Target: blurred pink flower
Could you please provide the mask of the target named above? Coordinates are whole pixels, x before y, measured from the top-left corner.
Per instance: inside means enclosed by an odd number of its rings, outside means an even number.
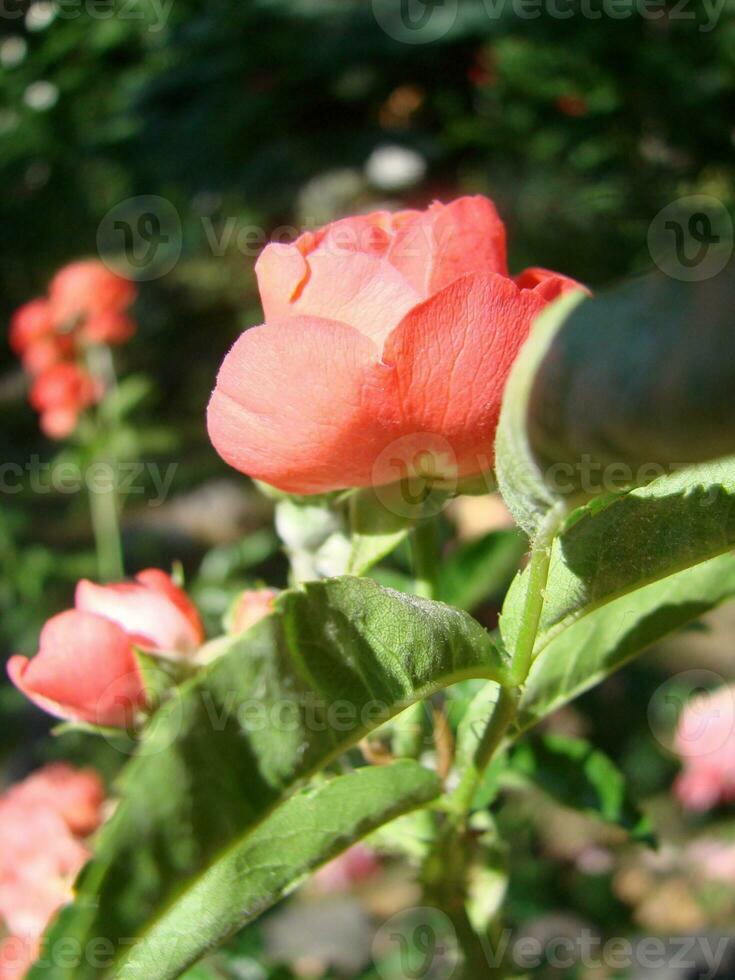
[[[51,438],[58,439],[64,438],[71,434],[76,426],[78,418],[82,411],[99,400],[103,393],[88,372],[73,361],[62,361],[51,365],[39,373],[31,389],[29,399],[32,406],[40,413],[40,426],[44,433]]]
[[[237,601],[232,618],[232,624],[230,630],[231,634],[238,634],[246,631],[272,612],[275,600],[278,595],[278,590],[263,588],[262,589],[248,590],[242,593]]]
[[[683,769],[675,783],[674,789],[678,798],[687,809],[706,812],[717,804],[735,799],[735,686],[724,686],[715,691],[703,693],[692,698],[681,713],[673,746],[683,762]]]
[[[79,771],[66,764],[60,763],[45,767],[22,782],[11,787],[0,798],[0,839],[3,845],[0,854],[0,924],[8,934],[0,945],[0,980],[15,980],[23,977],[37,955],[41,936],[56,911],[72,897],[72,883],[90,854],[82,839],[101,824],[104,790],[98,775],[90,770]]]
[[[40,939],[28,939],[18,936],[11,935],[0,941],[0,980],[23,980],[31,966],[37,958],[40,951]]]
[[[722,840],[713,837],[702,838],[693,842],[686,850],[686,857],[693,868],[706,880],[725,882],[735,886],[735,842]]]
[[[49,296],[36,298],[21,306],[12,317],[9,334],[10,345],[21,360],[26,371],[35,377],[30,394],[30,402],[40,415],[40,427],[49,438],[64,439],[74,431],[82,411],[101,400],[105,393],[104,385],[88,373],[85,358],[86,348],[96,344],[123,344],[135,333],[136,325],[125,312],[136,296],[136,287],[132,282],[114,273],[98,260],[84,260],[65,266],[54,277],[49,288]]]
[[[314,881],[320,889],[326,892],[338,892],[347,890],[356,884],[373,875],[380,868],[380,859],[374,851],[362,843],[358,843],[321,868],[314,877]]]
[[[62,268],[54,277],[49,288],[49,298],[55,320],[59,322],[84,316],[92,317],[109,312],[120,312],[127,308],[135,299],[137,290],[133,283],[111,271],[103,262],[93,259],[75,261]]]

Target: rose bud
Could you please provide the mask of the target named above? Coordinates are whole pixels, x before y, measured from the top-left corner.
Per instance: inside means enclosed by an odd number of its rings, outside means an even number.
[[[39,375],[60,362],[73,357],[74,353],[74,344],[73,339],[70,335],[54,334],[34,341],[27,347],[22,356],[22,363],[25,370],[31,375]]]
[[[308,494],[394,482],[398,477],[429,473],[440,481],[478,475],[493,465],[494,440],[504,387],[511,367],[535,317],[558,293],[582,287],[566,277],[535,268],[513,279],[507,270],[504,227],[491,200],[473,196],[445,205],[435,203],[425,211],[382,212],[346,219],[301,236],[293,245],[271,244],[261,253],[256,268],[266,324],[244,332],[224,360],[208,410],[209,436],[220,455],[238,470],[287,492]],[[405,472],[398,472],[391,446],[409,441],[413,460]]]
[[[246,631],[273,611],[275,600],[279,594],[278,590],[264,588],[255,590],[246,590],[238,599],[233,610],[231,625],[229,630],[230,634],[238,634]]]
[[[134,301],[137,291],[133,283],[112,271],[101,261],[91,259],[74,262],[61,269],[54,277],[49,288],[50,302],[54,317],[58,323],[70,322],[82,316],[91,317],[111,311],[122,312]]]
[[[32,344],[49,337],[54,334],[54,322],[49,302],[42,298],[37,298],[26,303],[15,311],[12,318],[9,334],[9,342],[12,349],[21,358]]]
[[[99,585],[85,579],[78,583],[75,596],[76,609],[102,616],[122,627],[138,647],[148,652],[164,654],[173,659],[181,659],[196,651],[204,641],[204,629],[197,609],[182,589],[178,587],[166,573],[157,569],[148,569],[136,574],[134,582]]]
[[[50,438],[63,438],[69,435],[76,426],[79,414],[86,408],[98,401],[101,394],[99,386],[89,374],[76,364],[71,362],[63,362],[52,366],[38,376],[31,388],[29,398],[31,405],[41,414],[40,427]]]
[[[184,659],[193,654],[203,641],[204,631],[198,612],[184,592],[161,570],[149,569],[137,574],[135,581],[102,586],[83,580],[78,583],[74,608],[51,619],[42,630],[39,654],[31,660],[21,656],[12,657],[7,666],[12,682],[36,704],[58,717],[113,727],[128,727],[133,721],[138,709],[145,707],[144,683],[135,654],[135,648],[169,659]]]
[[[86,343],[117,345],[125,343],[133,336],[136,330],[136,325],[132,319],[123,313],[113,310],[108,310],[97,313],[89,318],[80,329],[80,336]]]
[[[143,677],[135,657],[133,641],[120,626],[101,616],[77,610],[68,610],[50,619],[41,632],[39,650],[35,657],[14,656],[9,659],[7,668],[10,679],[31,701],[55,717],[109,727],[129,727],[145,702]]]

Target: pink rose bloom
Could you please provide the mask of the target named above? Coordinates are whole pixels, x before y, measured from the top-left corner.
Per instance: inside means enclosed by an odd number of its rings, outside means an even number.
[[[380,859],[374,851],[362,843],[357,843],[318,870],[314,877],[314,881],[320,889],[326,892],[337,892],[349,890],[352,886],[374,875],[380,869]]]
[[[44,298],[36,298],[26,303],[15,311],[12,318],[9,335],[10,346],[17,355],[23,356],[30,346],[39,341],[47,338],[54,333],[54,322],[49,302]]]
[[[170,654],[176,660],[195,652],[204,641],[204,630],[198,611],[185,592],[174,583],[169,575],[159,569],[147,569],[137,574],[134,581],[101,586],[84,579],[78,583],[75,596],[75,606],[79,610],[100,615],[122,627],[138,646],[146,651]]]
[[[426,211],[380,212],[340,220],[316,232],[307,232],[291,245],[271,244],[261,253],[256,269],[266,324],[243,332],[221,367],[208,412],[209,435],[217,451],[232,467],[285,491],[306,494],[393,482],[399,478],[390,448],[399,439],[415,444],[408,476],[428,470],[439,478],[452,479],[479,474],[493,465],[493,446],[503,392],[510,369],[535,317],[550,301],[567,290],[582,288],[576,282],[548,270],[530,269],[513,279],[507,269],[504,226],[491,200],[479,196],[461,198],[448,205],[433,203]]]
[[[10,658],[7,668],[11,680],[33,702],[56,717],[111,727],[128,727],[145,705],[144,682],[135,654],[136,647],[154,655],[182,660],[194,653],[204,640],[204,630],[197,610],[183,591],[161,570],[149,569],[138,574],[134,582],[100,586],[84,580],[78,584],[74,609],[61,613],[47,622],[41,633],[39,652],[32,660],[19,655]]]
[[[80,838],[95,830],[101,822],[104,791],[100,778],[90,770],[78,771],[63,763],[45,767],[5,792],[0,798],[0,839],[3,843],[0,859],[0,924],[8,934],[0,945],[0,980],[12,980],[23,977],[38,954],[41,936],[57,910],[71,899],[71,886],[90,853]]]
[[[40,414],[40,424],[44,433],[51,438],[58,439],[64,438],[71,434],[75,428],[82,411],[99,400],[102,394],[100,388],[86,371],[74,362],[61,362],[54,364],[41,372],[33,383],[29,398],[31,404]]]
[[[230,633],[235,634],[241,633],[246,631],[272,612],[275,600],[279,594],[277,590],[265,588],[254,590],[246,590],[239,598],[235,606]]]
[[[113,272],[101,261],[90,259],[73,262],[61,269],[54,277],[49,288],[49,298],[53,315],[57,323],[72,321],[80,317],[91,317],[112,312],[122,312],[135,300],[137,290],[132,282]]]
[[[108,727],[129,727],[140,710],[145,707],[145,692],[143,678],[135,657],[133,640],[118,625],[100,616],[76,610],[68,610],[51,618],[42,628],[37,655],[31,659],[18,655],[9,658],[7,669],[11,681],[38,707],[58,718]]]
[[[686,808],[698,811],[706,811],[718,804],[735,799],[735,687],[725,686],[713,692],[701,694],[691,699],[681,713],[675,738],[675,750],[682,760],[683,769],[675,783],[675,793]]]

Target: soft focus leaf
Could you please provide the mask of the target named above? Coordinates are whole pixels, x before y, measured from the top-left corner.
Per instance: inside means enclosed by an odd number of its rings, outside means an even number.
[[[499,424],[496,436],[495,465],[499,488],[504,501],[520,526],[532,537],[546,514],[560,501],[547,485],[535,459],[528,433],[528,407],[535,376],[557,331],[561,328],[570,311],[583,303],[583,293],[569,293],[548,307],[535,321],[530,335],[520,352],[506,385]]]
[[[519,773],[564,806],[590,813],[609,823],[621,826],[637,839],[651,840],[650,822],[637,808],[628,795],[625,777],[609,757],[583,739],[574,739],[555,734],[527,739],[513,750],[509,764],[515,772]]]
[[[569,294],[542,314],[514,367],[506,392],[497,443],[498,478],[504,497],[520,524],[532,535],[546,512],[559,500],[566,505],[615,489],[643,485],[664,469],[712,460],[735,452],[735,359],[732,341],[732,310],[735,303],[735,265],[731,264],[722,274],[696,283],[685,283],[659,273],[635,281],[595,299]]]
[[[242,847],[304,779],[311,777],[371,730],[408,705],[454,682],[477,676],[501,680],[505,664],[486,631],[468,615],[444,605],[383,589],[372,580],[344,578],[306,585],[279,598],[278,611],[230,643],[229,649],[154,716],[137,756],[124,771],[121,805],[102,833],[96,855],[79,882],[78,899],[51,933],[51,955],[55,938],[74,936],[84,945],[90,937],[106,937],[121,955],[123,940],[141,940],[162,914],[168,915],[235,848]],[[72,977],[79,980],[100,974],[87,960],[71,968],[59,963],[36,974],[54,980]],[[146,978],[171,976],[164,972],[145,971]]]
[[[414,523],[412,519],[400,513],[400,509],[390,507],[386,495],[388,488],[382,488],[379,495],[372,487],[357,491],[350,499],[351,550],[347,570],[349,574],[363,575],[372,567],[389,554],[406,538]]]
[[[516,530],[491,531],[476,540],[460,543],[454,551],[442,561],[439,579],[439,596],[448,604],[468,610],[476,608],[482,601],[500,593],[506,588],[527,548],[526,537]]]

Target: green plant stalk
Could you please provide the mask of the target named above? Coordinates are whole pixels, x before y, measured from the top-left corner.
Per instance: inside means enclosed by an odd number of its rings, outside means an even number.
[[[96,549],[99,578],[103,581],[110,581],[124,577],[124,561],[119,516],[119,501],[114,476],[107,482],[96,480],[94,485],[89,484],[89,495],[91,520]],[[117,380],[111,351],[106,345],[96,345],[87,349],[86,358],[89,373],[104,385],[106,394],[115,391]],[[95,430],[93,438],[95,443],[104,442],[104,437],[116,428],[117,418],[113,415],[107,424],[104,414],[98,409],[95,415]],[[94,462],[109,463],[108,454],[98,452]]]
[[[511,671],[511,686],[500,688],[498,699],[473,755],[461,776],[458,786],[446,801],[445,822],[438,835],[435,849],[429,857],[424,870],[424,886],[428,898],[436,897],[453,922],[464,957],[463,976],[468,980],[481,976],[504,976],[503,964],[491,969],[485,944],[490,938],[478,935],[469,920],[466,909],[467,891],[467,874],[471,861],[471,838],[468,832],[468,824],[473,802],[486,768],[503,742],[509,727],[515,719],[522,686],[528,675],[533,659],[533,650],[543,609],[551,555],[551,544],[564,514],[554,509],[546,518],[533,545],[529,567],[527,590],[522,621],[513,655]]]
[[[124,577],[124,564],[119,521],[117,492],[112,481],[107,487],[99,487],[99,481],[97,486],[90,486],[89,494],[91,518],[96,547],[99,577],[103,581],[112,581]]]
[[[533,661],[533,651],[543,608],[550,564],[553,539],[566,511],[559,508],[553,508],[548,514],[543,522],[533,543],[528,570],[528,583],[522,620],[513,654],[511,673],[513,683],[518,686],[522,686],[526,680]]]
[[[435,517],[425,517],[418,522],[411,535],[411,546],[414,576],[417,595],[430,599],[436,599],[438,595],[439,549],[438,525]]]
[[[485,770],[503,741],[506,733],[516,716],[519,693],[516,689],[501,687],[497,701],[473,756],[467,765],[456,788],[448,800],[449,821],[455,831],[463,831],[475,796],[482,780]]]

